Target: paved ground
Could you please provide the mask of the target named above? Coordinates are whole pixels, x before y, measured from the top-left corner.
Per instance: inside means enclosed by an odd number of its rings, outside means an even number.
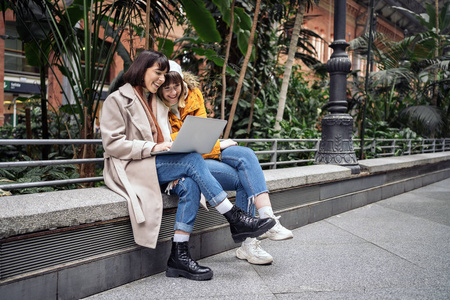
[[[183,279],[166,278],[164,272],[90,297],[88,299],[217,299],[450,299],[450,178],[443,181],[351,211],[294,230],[294,239],[278,242],[263,240],[262,245],[275,259],[274,264],[267,266],[251,265],[236,258],[233,250],[200,260],[201,264],[211,267],[215,271],[212,281],[198,282]]]

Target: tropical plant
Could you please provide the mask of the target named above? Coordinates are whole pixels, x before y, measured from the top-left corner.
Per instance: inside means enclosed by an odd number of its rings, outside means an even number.
[[[121,44],[121,40],[126,28],[131,28],[133,32],[138,32],[142,29],[133,24],[133,18],[139,18],[143,3],[137,0],[127,1],[77,0],[73,1],[3,0],[1,4],[3,11],[8,8],[13,10],[18,24],[18,31],[25,44],[25,51],[28,63],[37,66],[43,69],[47,66],[60,87],[66,99],[70,102],[68,107],[78,127],[79,138],[90,139],[95,137],[94,124],[100,99],[114,55],[120,49],[124,49]],[[89,144],[80,146],[77,156],[82,158],[95,157],[95,145]],[[82,177],[92,177],[94,172],[94,166],[90,165],[81,168],[80,173]],[[57,76],[59,70],[70,83],[65,88]],[[42,94],[42,102],[46,100]],[[40,90],[45,90],[44,85]],[[126,56],[128,53],[120,53]]]
[[[196,32],[192,26],[187,26],[183,38],[176,40],[174,44],[179,49],[172,53],[172,58],[180,61],[182,68],[199,74],[202,80],[205,99],[210,102],[212,115],[217,115],[230,120],[230,111],[233,105],[233,98],[236,98],[240,78],[244,78],[239,97],[239,101],[235,101],[235,115],[232,119],[233,125],[230,131],[230,136],[236,137],[235,133],[247,128],[247,136],[251,136],[252,128],[252,120],[255,101],[265,93],[264,89],[273,81],[279,54],[287,52],[285,44],[290,41],[285,37],[290,35],[292,24],[291,19],[286,16],[290,14],[285,5],[286,1],[274,0],[261,2],[261,12],[256,25],[254,45],[250,57],[245,74],[242,70],[254,16],[255,1],[231,0],[204,1],[207,8],[216,21],[216,28],[221,33],[222,43],[206,43],[199,39]],[[308,37],[315,34],[310,31],[302,30],[299,40],[298,49],[308,49],[304,52],[298,50],[295,55],[310,66],[318,60],[313,58],[314,49],[307,41]],[[236,3],[233,9],[235,18],[231,30],[231,11],[232,3]],[[230,32],[234,33],[230,42]],[[226,67],[226,75],[224,79],[224,71]]]
[[[419,15],[411,12],[428,31],[404,38],[398,42],[391,41],[378,32],[375,36],[373,49],[374,61],[380,70],[370,74],[369,87],[368,91],[357,87],[353,89],[353,99],[360,98],[366,99],[368,110],[368,118],[374,121],[387,121],[391,126],[400,127],[410,127],[415,131],[425,136],[448,136],[450,127],[450,96],[448,92],[450,81],[450,55],[446,51],[450,45],[450,37],[448,33],[450,25],[450,3],[445,3],[437,19],[433,6],[427,4],[427,14]],[[367,44],[368,36],[366,35],[351,42],[351,48],[367,51]]]
[[[282,139],[320,139],[321,135],[319,129],[322,112],[321,108],[328,99],[328,90],[323,88],[319,83],[309,83],[303,78],[300,66],[294,66],[292,72],[290,79],[290,88],[288,92],[285,111],[280,130],[277,132]],[[281,78],[278,76],[284,72],[283,67],[276,67],[275,80],[266,86],[260,96],[256,98],[255,105],[255,111],[253,124],[252,137],[258,139],[273,138],[275,132],[273,131],[280,90],[280,84]],[[315,141],[301,143],[295,142],[288,142],[278,143],[278,150],[309,149],[315,148]],[[315,158],[313,153],[309,152],[302,152],[283,154],[278,155],[278,161],[299,160],[307,160]],[[252,143],[248,145],[255,151],[266,150],[271,150],[271,145],[267,143]],[[235,136],[245,138],[247,133],[243,128],[235,132]],[[268,162],[272,159],[270,154],[259,156],[260,162]],[[284,166],[292,166],[292,164],[285,164]]]
[[[419,144],[423,139],[415,132],[408,128],[402,128],[402,129],[390,127],[388,123],[384,121],[380,121],[374,122],[370,120],[367,120],[366,139],[368,140],[365,144],[364,158],[368,159],[377,157],[381,154],[392,154],[392,140],[395,140],[395,144],[394,155],[397,156],[405,154],[413,144]],[[360,150],[355,151],[359,152]],[[389,141],[382,141],[387,140]]]
[[[314,1],[291,1],[291,7],[294,2],[298,2],[298,6],[294,24],[287,54],[287,59],[285,65],[285,70],[283,75],[283,79],[281,88],[276,117],[274,128],[275,132],[279,131],[281,128],[280,122],[283,120],[283,116],[284,112],[290,77],[293,63],[297,53],[297,49],[299,41],[301,26],[303,22],[303,18],[304,14],[310,10]],[[317,5],[319,1],[315,1]]]
[[[294,66],[292,71],[283,120],[280,123],[280,130],[276,132],[281,139],[320,139],[321,135],[320,130],[320,120],[323,114],[321,108],[328,99],[328,89],[323,88],[319,83],[315,82],[311,84],[303,78],[300,66]],[[277,77],[276,81],[266,86],[264,96],[258,97],[255,103],[255,120],[253,123],[253,138],[272,138],[276,135],[273,129],[274,125],[280,90],[280,84],[281,78]],[[309,151],[307,152],[302,152],[282,154],[278,154],[278,161],[307,160],[314,159],[314,154]],[[312,149],[316,146],[314,141],[300,143],[291,141],[289,142],[278,143],[278,150],[308,149]],[[271,146],[266,143],[249,144],[253,150],[271,150]],[[263,155],[259,157],[261,162],[269,162],[271,159],[271,155]],[[281,66],[276,69],[277,76],[281,74],[285,71]],[[244,135],[245,131],[241,129],[234,134],[238,135]],[[285,164],[286,168],[294,164]]]
[[[22,183],[43,182],[41,181],[60,180],[73,179],[80,178],[75,165],[50,165],[49,166],[35,167],[17,167],[5,169],[0,168],[0,190],[2,193],[1,187],[3,184]],[[47,192],[57,190],[62,190],[73,189],[77,186],[74,184],[69,185],[26,188],[15,190],[11,194],[27,194],[41,192]],[[49,159],[59,159],[54,152],[49,155]],[[23,161],[29,161],[33,159],[23,154]]]
[[[250,33],[250,37],[248,42],[248,46],[240,73],[236,89],[233,100],[227,125],[224,133],[224,137],[226,140],[229,136],[233,122],[234,117],[237,105],[241,92],[242,87],[244,82],[246,70],[251,57],[254,39],[260,8],[261,0],[256,1],[252,27]]]
[[[23,109],[19,109],[17,115],[18,121],[16,127],[10,124],[6,124],[0,128],[0,139],[43,139],[42,118],[42,113],[40,105],[40,95],[38,94],[30,98],[20,97],[16,99],[25,102]],[[77,127],[71,115],[66,113],[62,108],[58,110],[52,107],[48,113],[48,129],[49,139],[69,139],[78,134]],[[0,161],[9,161],[26,155],[34,160],[40,160],[43,146],[33,145],[2,145],[0,148]],[[48,147],[49,154],[56,157],[72,158],[76,152],[72,145],[60,145],[56,144]]]

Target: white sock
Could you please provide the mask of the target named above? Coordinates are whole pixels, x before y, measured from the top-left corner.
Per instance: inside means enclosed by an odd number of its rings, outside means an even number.
[[[247,238],[243,241],[242,245],[247,245],[253,242],[256,238],[251,238],[249,237]]]
[[[269,217],[274,215],[273,212],[272,207],[270,206],[265,206],[258,209],[258,213],[261,219],[269,218]]]
[[[219,213],[224,214],[232,209],[233,205],[226,197],[219,205],[215,206],[215,208]]]
[[[173,241],[174,242],[188,242],[190,237],[190,235],[182,234],[174,234]]]

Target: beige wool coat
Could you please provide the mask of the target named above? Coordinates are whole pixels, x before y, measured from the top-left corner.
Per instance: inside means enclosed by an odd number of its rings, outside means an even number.
[[[161,193],[156,170],[155,159],[150,153],[155,144],[150,122],[143,106],[130,84],[126,84],[117,91],[108,96],[103,105],[100,123],[105,160],[104,165],[104,179],[107,187],[124,197],[128,203],[128,208],[135,241],[138,245],[155,249],[161,224],[163,206]],[[168,109],[161,102],[154,99],[151,104],[161,128],[165,128],[169,124],[160,124],[159,117],[168,121]]]

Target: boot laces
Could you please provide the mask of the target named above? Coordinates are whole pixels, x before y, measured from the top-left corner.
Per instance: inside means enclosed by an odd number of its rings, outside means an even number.
[[[238,208],[233,212],[232,218],[233,217],[234,221],[235,220],[242,218],[246,220],[247,221],[253,218],[250,216],[245,212],[242,209]]]

